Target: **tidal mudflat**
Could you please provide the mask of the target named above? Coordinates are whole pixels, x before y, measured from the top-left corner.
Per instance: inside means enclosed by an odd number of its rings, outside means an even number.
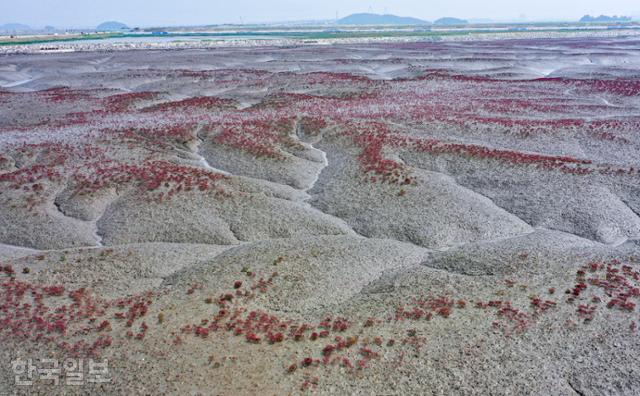
[[[0,393],[108,393],[277,394],[315,392],[319,394],[640,394],[639,339],[640,249],[640,40],[616,37],[396,43],[7,55],[0,58],[0,283]],[[28,387],[16,386],[11,361],[17,359],[108,359],[110,382],[75,388],[38,380]]]

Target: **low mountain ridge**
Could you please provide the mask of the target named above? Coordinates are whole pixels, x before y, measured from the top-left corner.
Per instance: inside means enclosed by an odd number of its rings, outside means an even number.
[[[402,17],[390,14],[357,13],[340,19],[337,22],[342,25],[424,25],[431,24],[427,21],[411,17]]]
[[[129,27],[125,24],[120,22],[114,21],[108,21],[103,23],[102,23],[96,27],[97,32],[98,31],[117,31],[125,29],[129,29]]]
[[[27,31],[31,30],[31,27],[27,25],[19,23],[8,23],[6,24],[0,24],[0,32],[16,32]]]

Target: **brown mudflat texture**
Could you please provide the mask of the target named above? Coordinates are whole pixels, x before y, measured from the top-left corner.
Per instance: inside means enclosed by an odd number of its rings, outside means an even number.
[[[0,56],[0,385],[0,394],[416,394],[632,395],[640,393],[639,324],[640,275],[640,40],[621,37],[371,44],[68,53]],[[12,359],[108,359],[111,382],[73,387],[38,380],[26,388],[15,385]]]

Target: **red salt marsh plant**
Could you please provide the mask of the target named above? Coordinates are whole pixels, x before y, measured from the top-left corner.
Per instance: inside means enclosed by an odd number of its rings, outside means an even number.
[[[329,72],[312,72],[298,76],[307,84],[331,84],[358,83],[366,83],[364,84],[374,83],[374,81],[365,76],[361,76],[349,73]]]
[[[410,170],[403,164],[391,159],[385,158],[384,151],[385,147],[392,147],[401,145],[396,135],[392,135],[385,123],[370,122],[368,123],[351,123],[348,127],[353,140],[355,144],[362,148],[362,153],[357,157],[364,172],[369,175],[366,180],[374,183],[379,182],[402,186],[416,184],[415,178],[410,174]]]
[[[438,297],[430,296],[428,297],[424,297],[414,298],[409,304],[401,305],[396,308],[395,314],[393,319],[396,321],[401,321],[406,319],[413,320],[430,320],[435,314],[445,318],[449,317],[456,306],[460,309],[462,309],[467,305],[463,300],[458,300],[458,302],[451,298],[446,296],[440,296]]]
[[[535,311],[536,313],[540,313],[548,310],[557,306],[557,302],[556,302],[552,300],[544,300],[539,297],[535,297],[531,298],[531,306],[535,307]]]
[[[596,92],[602,92],[620,96],[636,96],[640,95],[640,80],[638,79],[619,78],[611,79],[571,79],[559,77],[560,78],[547,78],[536,80],[540,81],[556,83],[572,86],[584,90]]]
[[[69,172],[78,167],[83,166],[86,160],[99,161],[104,158],[104,150],[95,147],[87,144],[75,146],[53,142],[46,142],[37,144],[22,144],[9,147],[8,154],[20,165],[19,169],[0,174],[0,186],[22,192],[22,196],[8,199],[15,201],[14,206],[24,207],[30,210],[46,202],[46,192],[59,186],[61,182],[65,180]]]
[[[305,116],[299,121],[298,125],[304,133],[311,135],[315,135],[319,134],[322,130],[328,126],[328,123],[323,118],[319,117],[309,117]]]
[[[129,145],[130,148],[135,147],[144,147],[154,152],[160,149],[170,149],[173,143],[178,144],[184,144],[196,138],[196,132],[197,127],[195,123],[184,123],[179,125],[173,124],[159,125],[148,127],[133,127],[105,128],[100,131],[101,135],[110,140],[115,138]]]
[[[576,280],[581,281],[585,280],[592,286],[604,291],[606,297],[610,298],[607,304],[607,308],[615,308],[625,312],[635,312],[636,302],[640,297],[640,271],[634,270],[632,266],[624,264],[617,260],[613,260],[606,263],[592,263],[577,272]],[[604,278],[600,273],[604,270]],[[587,278],[587,272],[592,275]]]
[[[333,366],[338,366],[348,370],[367,368],[371,360],[380,357],[380,351],[371,348],[392,348],[397,344],[394,337],[386,341],[380,336],[365,337],[362,333],[365,329],[369,332],[378,325],[385,326],[387,322],[400,322],[406,320],[428,320],[434,317],[450,318],[455,309],[465,310],[467,304],[465,300],[448,296],[432,297],[419,297],[412,299],[410,304],[397,307],[395,314],[386,321],[371,317],[352,330],[353,324],[340,317],[325,316],[316,323],[301,323],[259,310],[246,311],[244,305],[253,298],[250,294],[237,293],[208,325],[209,334],[224,332],[243,337],[248,344],[268,344],[274,346],[283,343],[307,343],[317,346],[317,355],[310,355],[299,363],[288,366],[285,370],[292,375],[298,368],[309,369]],[[558,302],[534,296],[530,298],[529,310],[516,307],[511,301],[503,300],[476,301],[476,308],[491,309],[497,317],[492,326],[506,336],[513,336],[523,333],[533,326],[543,314],[558,307]],[[640,275],[629,266],[613,262],[607,266],[593,263],[586,265],[577,272],[578,283],[589,282],[623,292],[614,296],[614,302],[621,298],[635,298],[637,291],[624,289],[628,282],[619,278],[638,280]],[[418,329],[408,329],[405,338],[401,337],[401,345],[415,348],[418,352],[426,342],[426,338],[419,335]],[[589,304],[579,304],[576,313],[587,322],[592,320],[597,307]],[[595,279],[588,279],[589,274],[596,275],[607,267],[607,284]],[[198,335],[196,325],[187,325],[182,331]],[[349,349],[361,342],[362,346],[356,350],[359,356],[354,357]],[[244,290],[241,285],[237,289],[235,280],[232,285],[235,292]],[[507,283],[515,285],[518,281],[509,279]],[[259,287],[250,286],[247,290],[259,290]],[[582,292],[575,298],[583,298]],[[276,286],[270,281],[269,287]],[[325,340],[320,345],[318,340]]]
[[[129,92],[120,94],[112,95],[102,99],[102,103],[107,113],[122,113],[134,110],[134,105],[139,102],[152,100],[157,98],[159,94],[155,92]]]
[[[144,193],[155,192],[155,200],[160,202],[167,199],[171,199],[177,193],[195,190],[203,192],[211,191],[222,197],[227,194],[220,184],[229,177],[222,174],[199,168],[179,165],[164,161],[149,161],[141,165],[131,164],[123,164],[90,169],[90,173],[76,173],[74,177],[76,184],[75,194],[90,194],[104,188],[115,187],[124,184],[132,183],[137,186],[139,192]]]
[[[373,361],[381,358],[389,348],[397,348],[402,356],[404,347],[410,347],[418,351],[428,342],[417,329],[400,330],[399,344],[394,337],[387,340],[380,336],[366,335],[378,326],[385,326],[387,322],[424,319],[439,316],[450,321],[455,310],[466,310],[466,300],[447,296],[431,297],[418,297],[396,310],[396,317],[391,317],[386,321],[372,317],[363,322],[353,323],[340,316],[324,316],[316,322],[303,323],[258,309],[249,310],[248,305],[265,284],[270,288],[277,286],[274,274],[266,279],[253,273],[251,279],[260,278],[252,285],[244,286],[242,281],[230,282],[228,291],[220,294],[225,306],[220,308],[216,315],[182,327],[181,332],[202,341],[223,335],[237,337],[248,345],[260,344],[264,348],[278,348],[284,343],[297,344],[312,350],[305,358],[283,368],[292,376],[299,368],[306,371],[338,366],[347,373],[368,368]],[[56,345],[71,353],[96,353],[110,346],[114,340],[130,340],[134,342],[144,340],[149,327],[144,320],[151,304],[151,296],[147,295],[104,301],[94,298],[85,288],[68,292],[60,285],[36,286],[11,280],[3,285],[3,303],[0,307],[0,332],[15,328],[16,333],[11,337],[24,337]],[[576,272],[577,283],[587,282],[590,286],[575,297],[581,300],[589,290],[602,290],[615,301],[629,302],[638,298],[637,283],[640,279],[640,275],[632,266],[615,261],[604,263],[588,263]],[[507,336],[520,334],[535,324],[538,317],[557,306],[557,302],[531,296],[529,311],[518,308],[507,300],[476,301],[477,308],[492,310],[497,317],[492,326]],[[587,322],[593,320],[598,305],[582,304],[577,305],[577,315]],[[24,317],[29,318],[38,301],[50,310],[56,304],[49,317],[46,310],[33,322],[20,320]],[[616,303],[611,308],[627,314],[634,312]],[[184,341],[173,332],[171,341],[177,348]],[[76,341],[78,336],[90,336],[91,342]],[[118,329],[129,331],[118,337]],[[29,309],[26,316],[16,312]],[[92,325],[79,326],[88,319]],[[65,298],[71,299],[72,304],[64,303]]]
[[[0,266],[0,270],[10,277],[15,275],[15,271],[11,265],[7,264],[8,265]]]
[[[164,112],[187,111],[208,110],[223,109],[232,108],[235,104],[233,100],[214,97],[193,97],[182,100],[162,103],[161,103],[147,107],[142,110],[145,112]]]
[[[581,317],[585,322],[593,320],[593,317],[594,313],[597,307],[584,304],[580,304],[582,305],[578,305],[577,312],[580,318]]]
[[[4,182],[9,183],[9,188],[16,189],[20,189],[27,185],[36,183],[45,180],[54,182],[60,180],[62,176],[59,170],[55,166],[41,165],[33,165],[28,167],[23,168],[10,172],[0,174],[0,183]]]
[[[116,311],[129,308],[129,315],[114,315],[117,321],[127,318],[127,326],[130,327],[146,313],[146,309],[151,303],[151,294],[140,295],[118,300],[104,300],[96,297],[87,290],[83,288],[67,292],[63,285],[39,285],[10,278],[9,280],[0,282],[0,335],[16,340],[27,340],[61,350],[73,356],[98,356],[102,350],[112,345],[113,337],[103,333],[112,332],[117,325],[106,319]],[[148,327],[143,321],[136,339],[143,339]]]
[[[417,139],[412,142],[417,151],[438,154],[459,154],[476,158],[491,159],[495,159],[515,164],[526,165],[536,165],[544,169],[554,169],[569,170],[576,166],[593,164],[591,160],[574,158],[566,156],[557,156],[522,152],[509,150],[491,149],[483,146],[458,143],[447,143],[432,139]],[[588,169],[584,169],[585,172],[592,172]]]
[[[248,81],[259,81],[272,75],[272,73],[267,71],[255,69],[250,69],[234,68],[232,69],[193,70],[186,70],[184,69],[174,70],[178,77],[197,78],[207,78],[214,79],[219,84],[225,84],[236,85]],[[166,74],[166,70],[157,70],[162,75]]]
[[[210,125],[209,128],[217,132],[212,139],[214,143],[232,147],[248,153],[260,158],[268,158],[280,161],[287,159],[279,147],[280,145],[296,149],[303,148],[288,136],[293,132],[295,121],[294,117],[276,114],[263,114],[259,112],[255,114],[249,114],[245,117],[227,119],[223,123]]]
[[[517,334],[526,331],[531,326],[532,322],[530,315],[523,311],[512,306],[510,302],[503,302],[497,312],[498,317],[502,318],[506,323],[502,328],[505,335],[509,335],[515,333]]]
[[[538,87],[542,84],[559,84],[567,86],[571,86],[588,91],[610,93],[614,95],[625,96],[635,96],[640,95],[640,80],[627,78],[599,79],[573,79],[561,77],[548,77],[531,80],[508,80],[508,81],[481,76],[454,75],[438,71],[430,72],[421,77],[421,79],[435,79],[461,81],[466,82],[507,85],[506,86],[515,84],[533,87]]]
[[[214,142],[220,144],[230,146],[251,154],[259,158],[268,158],[276,160],[284,160],[285,158],[278,148],[272,143],[265,143],[256,138],[247,136],[241,128],[225,128],[214,138]]]
[[[56,87],[52,88],[35,92],[36,96],[45,100],[50,101],[55,103],[62,102],[74,101],[90,99],[90,96],[85,92],[78,90],[74,90],[70,88],[66,87]]]
[[[310,117],[319,121],[319,125],[309,127],[317,130],[329,122],[345,126],[354,119],[398,118],[398,106],[408,109],[401,114],[413,114],[410,118],[421,119],[432,117],[436,120],[457,122],[460,126],[473,124],[478,126],[498,124],[508,129],[516,129],[525,134],[534,133],[536,128],[545,131],[558,129],[573,130],[587,128],[592,136],[603,139],[625,139],[616,135],[614,128],[592,125],[581,119],[557,117],[551,120],[535,119],[518,119],[474,113],[473,108],[447,107],[442,103],[452,103],[445,89],[435,97],[427,96],[418,100],[411,99],[413,92],[402,85],[402,80],[379,85],[378,90],[394,95],[393,102],[377,96],[353,95],[346,99],[322,97],[305,94],[284,94],[253,108],[240,111],[225,109],[225,113],[214,122],[213,128],[220,128],[213,139],[215,143],[231,146],[263,158],[285,159],[278,146],[288,144],[286,135],[290,132],[290,126],[282,129],[275,125],[278,120]],[[593,167],[584,160],[558,156],[548,156],[505,150],[495,150],[478,146],[460,147],[456,143],[438,142],[435,153],[470,156],[477,158],[490,158],[519,165],[534,164],[544,169],[556,169],[569,174],[584,174],[593,172]],[[384,156],[385,147],[394,147],[394,142],[387,142],[384,133],[364,133],[360,144],[364,152],[360,158],[368,181],[399,183],[415,181],[405,174],[403,165]],[[507,109],[512,108],[543,106],[545,104],[518,98],[526,93],[537,92],[553,92],[546,82],[519,81],[511,82],[475,77],[460,76],[453,79],[456,84],[468,84],[463,94],[482,99],[479,88],[473,84],[482,83],[498,92],[509,91],[513,97],[492,99],[487,99],[486,103],[497,104]],[[172,102],[176,106],[207,106],[211,99],[191,98],[184,101]],[[632,169],[600,169],[603,174],[621,175],[630,173]],[[415,149],[424,150],[431,142],[415,141]],[[413,139],[403,138],[405,147]],[[289,78],[299,78],[294,73]],[[383,142],[376,142],[374,136]],[[435,100],[437,105],[430,104]],[[539,108],[542,112],[548,109]]]

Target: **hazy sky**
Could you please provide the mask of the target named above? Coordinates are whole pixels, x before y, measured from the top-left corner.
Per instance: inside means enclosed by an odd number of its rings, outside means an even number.
[[[106,20],[118,20],[132,26],[266,22],[311,19],[334,19],[337,12],[340,17],[356,12],[391,13],[404,16],[410,16],[431,20],[444,16],[471,18],[511,19],[523,17],[530,20],[549,19],[577,19],[585,14],[609,14],[640,15],[640,0],[430,0],[223,0],[12,0],[0,0],[0,23],[19,22],[34,26],[81,27],[93,26]]]

